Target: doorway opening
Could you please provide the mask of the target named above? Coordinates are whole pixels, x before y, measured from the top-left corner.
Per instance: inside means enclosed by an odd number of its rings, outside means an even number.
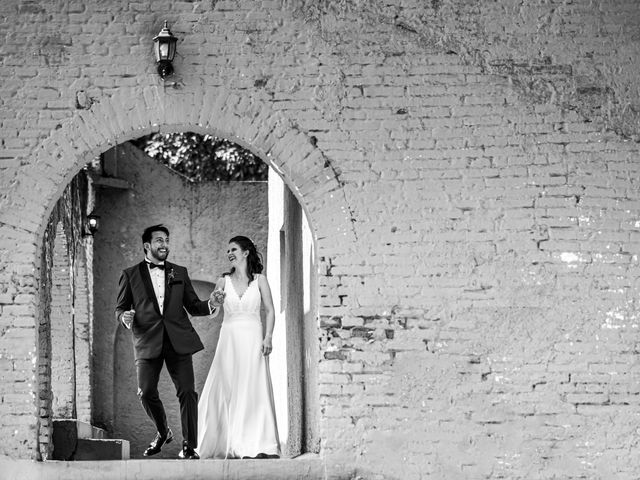
[[[130,458],[138,457],[156,431],[144,413],[136,394],[135,369],[130,333],[116,324],[113,315],[118,278],[122,269],[141,259],[140,233],[149,224],[162,223],[170,227],[173,247],[170,260],[186,266],[201,298],[206,298],[218,276],[226,270],[226,246],[231,235],[242,234],[252,238],[264,256],[266,272],[273,292],[276,317],[273,354],[270,361],[279,430],[285,457],[318,450],[316,372],[317,284],[312,231],[300,203],[275,171],[255,156],[250,169],[265,177],[259,180],[243,178],[238,169],[227,168],[227,176],[210,177],[211,172],[192,164],[193,169],[182,171],[150,157],[136,140],[121,144],[105,152],[77,175],[87,181],[85,206],[91,204],[91,212],[100,217],[100,230],[94,235],[75,239],[89,252],[81,256],[67,248],[68,263],[80,265],[82,276],[76,272],[72,284],[77,291],[91,293],[76,302],[79,309],[87,311],[87,322],[74,326],[79,333],[73,337],[72,352],[57,363],[72,372],[74,390],[87,393],[70,402],[68,392],[58,391],[50,383],[40,382],[41,397],[51,399],[43,410],[43,425],[59,417],[56,405],[65,405],[66,418],[84,421],[103,430],[106,436],[130,441]],[[215,350],[220,324],[201,317],[192,320],[205,345],[205,351],[195,355],[196,389],[200,392]],[[179,427],[178,403],[168,376],[164,370],[159,388],[171,424]],[[50,308],[42,323],[42,337],[50,337],[52,358],[61,357],[57,342],[53,342],[55,316]],[[223,139],[221,144],[226,150],[226,166],[238,163],[240,147]],[[48,270],[53,276],[65,273],[52,263]],[[45,367],[50,360],[43,355],[41,360]],[[192,179],[193,171],[202,176],[197,180]],[[80,364],[78,357],[92,359]],[[175,458],[174,452],[169,451],[166,458]],[[187,132],[175,135],[197,135]]]

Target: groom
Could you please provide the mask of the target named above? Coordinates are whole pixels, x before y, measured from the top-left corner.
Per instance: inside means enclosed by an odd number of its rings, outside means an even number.
[[[137,375],[138,393],[143,407],[156,426],[157,434],[143,454],[150,457],[160,452],[162,447],[173,440],[173,433],[167,424],[166,414],[157,389],[160,372],[165,362],[179,399],[183,442],[183,446],[178,458],[187,459],[197,459],[197,406],[198,395],[195,390],[192,354],[204,348],[201,340],[189,321],[186,311],[197,316],[213,314],[219,305],[212,293],[208,301],[201,301],[194,290],[186,268],[166,261],[169,251],[169,230],[162,225],[155,225],[144,229],[142,240],[145,256],[142,262],[124,270],[120,276],[116,312],[116,319],[132,331]]]

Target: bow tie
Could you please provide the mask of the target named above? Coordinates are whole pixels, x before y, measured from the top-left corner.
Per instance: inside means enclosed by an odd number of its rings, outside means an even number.
[[[165,265],[163,264],[155,264],[151,262],[146,262],[147,264],[150,268],[152,270],[155,268],[157,268],[161,270],[163,270],[165,269]]]

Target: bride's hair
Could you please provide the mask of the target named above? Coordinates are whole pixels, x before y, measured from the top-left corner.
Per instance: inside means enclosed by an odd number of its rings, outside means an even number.
[[[229,240],[229,243],[235,243],[244,251],[248,251],[249,253],[247,257],[247,275],[250,282],[254,279],[256,275],[262,273],[264,267],[263,266],[261,256],[258,252],[253,242],[248,237],[242,236],[235,236]],[[235,270],[234,266],[230,272],[225,273],[224,275],[232,274]]]

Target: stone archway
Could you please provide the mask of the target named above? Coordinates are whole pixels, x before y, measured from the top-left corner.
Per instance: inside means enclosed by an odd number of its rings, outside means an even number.
[[[113,96],[96,102],[89,110],[82,110],[71,120],[59,126],[34,154],[34,160],[22,172],[21,181],[14,184],[8,195],[23,206],[24,211],[30,213],[26,219],[0,213],[1,230],[12,231],[7,236],[17,236],[35,244],[32,263],[36,273],[24,273],[38,285],[41,246],[47,221],[58,199],[66,186],[86,163],[115,144],[156,131],[175,131],[186,130],[226,137],[250,150],[269,164],[282,178],[306,213],[319,249],[323,238],[338,236],[353,241],[353,231],[349,211],[339,179],[330,162],[307,136],[296,128],[285,116],[258,99],[242,98],[223,89],[203,91],[167,91],[161,87],[152,86],[143,88],[123,89]],[[34,318],[41,318],[39,297],[35,294],[28,308]],[[37,439],[27,435],[29,456],[36,457]],[[24,405],[25,411],[18,414],[31,415],[35,406]]]
[[[27,220],[36,220],[35,224],[30,221],[28,231],[35,231],[40,244],[46,222],[57,200],[68,183],[86,163],[111,147],[129,140],[157,131],[171,132],[190,131],[228,138],[251,151],[276,170],[301,204],[311,223],[312,230],[318,238],[330,235],[339,235],[352,239],[353,233],[349,211],[340,180],[330,161],[306,134],[302,132],[282,113],[272,109],[265,103],[255,98],[241,97],[224,89],[201,91],[169,91],[158,86],[141,88],[123,89],[113,96],[97,102],[88,110],[82,110],[72,120],[60,126],[34,153],[34,161],[25,167],[24,177],[31,180],[15,185],[11,194],[23,199],[25,211],[32,212]],[[39,195],[25,197],[25,188]],[[12,225],[11,219],[6,219],[6,225]],[[25,228],[23,223],[16,228]]]

